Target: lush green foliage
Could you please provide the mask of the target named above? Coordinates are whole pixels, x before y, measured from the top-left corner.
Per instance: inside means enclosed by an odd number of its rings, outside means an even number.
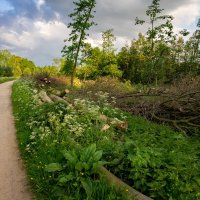
[[[104,180],[100,179],[98,174],[96,174],[95,170],[98,166],[103,164],[100,160],[102,155],[102,151],[96,148],[96,144],[88,145],[83,149],[77,149],[69,135],[74,135],[78,136],[83,134],[83,130],[85,130],[88,125],[80,121],[85,119],[85,123],[89,121],[89,117],[84,119],[83,115],[79,120],[79,113],[70,113],[71,107],[61,103],[57,103],[38,105],[37,90],[34,86],[33,82],[25,80],[19,80],[13,84],[13,94],[12,96],[16,121],[17,132],[20,148],[27,167],[28,174],[31,183],[36,194],[37,199],[41,200],[42,199],[86,199],[90,200],[94,199],[101,200],[108,199],[112,200],[119,199],[127,199],[122,193],[107,185]],[[90,118],[91,119],[95,111],[90,110]],[[80,104],[78,99],[76,105],[78,109]]]
[[[196,30],[187,41],[184,37],[188,35],[188,31],[185,29],[178,34],[174,33],[172,21],[174,16],[161,14],[164,9],[160,9],[159,0],[153,0],[146,12],[147,20],[141,20],[136,17],[136,25],[146,23],[150,24],[146,34],[139,34],[137,38],[131,41],[131,44],[124,46],[117,54],[115,50],[114,45],[116,39],[112,29],[102,32],[102,44],[101,48],[97,47],[93,48],[90,44],[85,44],[82,49],[81,60],[82,60],[81,67],[78,68],[77,72],[77,76],[82,79],[94,79],[100,76],[111,75],[109,76],[117,77],[129,80],[133,83],[152,84],[161,84],[169,83],[178,77],[189,74],[195,76],[200,74],[199,56],[200,54],[199,47],[200,39],[199,22]],[[67,62],[65,68],[68,73],[70,73],[71,63]]]
[[[123,73],[119,68],[117,64],[117,58],[115,54],[115,49],[113,48],[114,44],[115,38],[113,34],[113,30],[108,30],[102,33],[103,44],[102,42],[102,49],[101,51],[99,47],[92,48],[90,44],[88,42],[85,46],[82,52],[82,58],[83,56],[82,62],[83,66],[78,67],[76,72],[78,77],[85,80],[88,79],[93,79],[93,80],[101,76],[109,76],[121,78]]]
[[[1,67],[0,65],[0,77],[9,77],[13,76],[12,68],[10,67],[5,66],[7,67]]]
[[[46,66],[42,68],[40,67],[36,67],[34,63],[31,61],[25,58],[11,54],[8,50],[1,50],[0,53],[0,76],[12,76],[16,77],[33,75],[33,74],[41,72],[49,73],[51,75],[55,75],[59,74],[58,66]]]
[[[75,99],[68,105],[62,103],[44,104],[39,106],[37,103],[37,92],[28,81],[19,81],[14,84],[13,100],[15,113],[17,119],[16,123],[18,131],[19,144],[24,157],[27,161],[28,171],[32,183],[38,194],[38,199],[57,199],[59,194],[61,199],[67,194],[78,199],[85,197],[97,196],[100,198],[102,194],[109,195],[109,199],[117,199],[116,194],[113,190],[107,190],[99,181],[93,170],[99,163],[100,158],[107,162],[106,166],[114,173],[135,188],[156,199],[178,199],[182,200],[191,199],[197,200],[200,196],[199,189],[200,185],[199,178],[200,169],[199,156],[199,143],[185,137],[180,133],[175,132],[168,128],[160,125],[156,125],[141,118],[134,117],[117,109],[110,107],[107,100],[107,94],[100,92],[96,94],[99,100],[97,103],[84,99]],[[79,186],[78,193],[70,189]],[[121,128],[121,124],[127,124],[126,128]],[[84,151],[92,152],[86,154]],[[94,156],[87,157],[89,154]]]
[[[129,80],[133,83],[154,84],[155,82],[163,84],[164,83],[169,83],[178,77],[189,74],[194,76],[199,75],[199,49],[197,48],[199,42],[198,37],[198,32],[195,32],[193,36],[186,42],[183,37],[179,36],[173,37],[169,42],[166,38],[166,41],[158,39],[154,39],[153,50],[152,52],[151,47],[151,40],[145,35],[139,34],[138,39],[133,40],[130,45],[125,46],[116,54],[113,48],[112,52],[103,51],[103,42],[102,45],[102,51],[99,47],[92,48],[91,45],[87,44],[83,52],[83,59],[82,66],[77,68],[77,76],[82,79],[95,79],[100,76],[105,76],[109,75],[115,77],[123,78],[124,79]],[[110,44],[111,46],[114,44]]]

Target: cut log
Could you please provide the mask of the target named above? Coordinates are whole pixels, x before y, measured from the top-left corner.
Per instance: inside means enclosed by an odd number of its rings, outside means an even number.
[[[46,92],[42,90],[43,91],[40,91],[38,95],[39,95],[39,96],[42,101],[43,102],[47,103],[51,103],[52,101],[46,93]]]
[[[110,186],[115,186],[117,188],[121,190],[121,189],[125,191],[126,193],[127,191],[128,196],[130,199],[131,200],[153,200],[153,199],[144,195],[128,185],[121,180],[110,172],[104,167],[103,166],[99,168],[98,171],[100,174],[102,176],[107,180],[108,184],[112,185]]]
[[[55,102],[60,101],[66,104],[70,104],[62,98],[53,94],[51,94],[48,96],[52,99],[51,100]]]
[[[58,90],[55,90],[55,89],[51,91],[51,93],[57,96],[61,96],[62,94],[62,92]]]

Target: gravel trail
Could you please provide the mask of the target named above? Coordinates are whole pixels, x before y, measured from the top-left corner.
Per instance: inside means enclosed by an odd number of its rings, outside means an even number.
[[[14,118],[12,114],[11,95],[11,89],[13,81],[0,84],[0,200],[31,200],[32,198],[31,192],[28,189],[26,177],[25,170],[21,161],[19,152],[16,137],[16,132],[14,124]]]

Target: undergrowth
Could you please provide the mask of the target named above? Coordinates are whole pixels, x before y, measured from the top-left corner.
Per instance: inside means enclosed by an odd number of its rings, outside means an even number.
[[[70,199],[79,200],[94,200],[92,199],[99,200],[123,200],[127,198],[125,192],[125,191],[116,190],[113,186],[109,186],[104,179],[99,176],[96,171],[98,167],[106,163],[102,161],[102,151],[96,149],[96,144],[91,144],[86,147],[75,149],[72,143],[67,130],[64,129],[64,123],[62,126],[58,117],[61,118],[68,113],[66,106],[61,103],[57,103],[38,105],[37,92],[38,92],[33,82],[26,80],[20,80],[14,83],[13,88],[12,98],[14,109],[14,113],[16,121],[17,134],[20,150],[26,166],[29,179],[31,185],[36,199],[41,200],[72,200]]]
[[[97,167],[103,164],[116,175],[130,185],[147,195],[155,199],[184,200],[196,200],[200,199],[200,179],[199,144],[191,139],[184,137],[181,133],[175,132],[168,127],[152,123],[139,117],[135,117],[110,106],[105,93],[97,93],[99,101],[95,102],[85,99],[74,99],[67,105],[60,102],[40,105],[37,102],[37,91],[34,86],[30,81],[23,81],[21,80],[14,83],[12,96],[19,144],[24,159],[25,159],[30,180],[38,199],[109,199],[125,199],[124,194],[107,185],[99,176],[96,172]],[[78,150],[74,148],[74,144],[79,146]]]

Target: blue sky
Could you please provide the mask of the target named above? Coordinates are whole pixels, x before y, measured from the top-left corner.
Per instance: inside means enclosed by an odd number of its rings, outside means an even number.
[[[0,8],[0,12],[4,12],[7,11],[15,9],[14,8],[8,1],[4,0],[0,0],[0,6],[1,4]]]
[[[69,22],[68,14],[73,11],[73,0],[0,0],[0,50],[7,49],[13,53],[32,60],[38,65],[42,66],[52,64],[54,59],[52,58],[61,57],[61,51],[64,44],[64,39],[67,38],[70,31],[66,26]],[[141,26],[134,27],[134,20],[136,16],[145,20],[145,12],[147,8],[151,3],[151,0],[97,0],[96,12],[94,21],[98,23],[98,26],[91,28],[88,40],[94,46],[101,46],[101,32],[111,28],[114,28],[114,33],[117,37],[116,48],[120,48],[124,45],[130,42],[133,38],[137,38],[138,33],[141,32],[145,33],[147,27]],[[165,9],[165,14],[172,14],[175,18],[173,23],[174,25],[174,30],[178,32],[180,29],[187,28],[192,33],[196,28],[197,21],[200,16],[200,0],[161,0],[160,2],[161,8]]]

